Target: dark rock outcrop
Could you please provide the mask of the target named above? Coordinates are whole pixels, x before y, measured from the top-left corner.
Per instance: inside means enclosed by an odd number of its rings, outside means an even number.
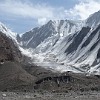
[[[1,32],[0,33],[0,61],[14,61],[21,62],[22,61],[22,57],[21,53],[18,48],[16,43],[11,39],[6,36],[6,35]]]
[[[1,32],[0,33],[0,91],[5,91],[13,89],[13,88],[25,85],[29,85],[30,83],[34,83],[34,81],[36,78],[37,77],[33,76],[23,69],[22,66],[23,57],[20,51],[17,46],[16,42],[15,42],[11,39]]]

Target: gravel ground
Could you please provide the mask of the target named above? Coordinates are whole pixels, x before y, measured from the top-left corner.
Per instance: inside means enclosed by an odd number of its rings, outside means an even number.
[[[49,92],[41,93],[35,93],[37,92],[33,93],[29,93],[17,92],[0,92],[0,100],[100,100],[100,92],[80,92],[74,93],[76,92],[64,93],[47,93]]]

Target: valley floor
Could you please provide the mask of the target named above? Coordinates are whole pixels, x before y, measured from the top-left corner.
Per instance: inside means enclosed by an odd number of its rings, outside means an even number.
[[[46,92],[44,93],[38,92],[30,93],[16,92],[0,92],[0,100],[100,100],[100,92],[94,92],[96,91],[92,92],[88,91],[90,92],[79,92],[75,93],[77,92],[63,93],[50,93]]]

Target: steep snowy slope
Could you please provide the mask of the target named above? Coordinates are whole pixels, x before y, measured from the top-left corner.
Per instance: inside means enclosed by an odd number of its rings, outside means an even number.
[[[0,21],[0,32],[4,33],[5,35],[6,33],[6,36],[10,37],[10,38],[15,40],[16,42],[16,36],[17,34],[13,32],[9,29],[2,23]]]
[[[80,21],[78,22],[66,20],[62,20],[54,21],[50,20],[48,23],[38,28],[34,28],[34,29],[30,31],[25,33],[26,34],[23,34],[20,40],[19,39],[21,45],[25,48],[35,48],[41,44],[42,48],[45,44],[46,46],[46,48],[49,48],[47,47],[55,44],[55,42],[56,42],[61,38],[70,34],[71,34],[80,29],[81,25],[82,25]]]
[[[37,63],[38,64],[55,69],[55,70],[64,71],[69,71],[91,73],[100,74],[99,67],[100,69],[100,58],[99,60],[100,52],[100,46],[99,48],[100,42],[100,23],[99,19],[100,21],[99,15],[100,17],[100,11],[98,11],[90,16],[85,22],[84,27],[79,31],[80,27],[79,30],[76,26],[76,28],[70,27],[69,29],[68,27],[62,28],[58,28],[59,32],[58,30],[57,32],[57,27],[55,27],[57,34],[54,34],[54,35],[47,38],[41,43],[37,46],[34,53],[33,53],[35,58],[36,56],[37,60],[36,59]],[[54,26],[60,25],[64,26],[62,24],[58,24],[57,21],[55,25],[54,23]],[[71,32],[69,32],[70,28],[71,28]],[[68,22],[67,20],[67,24],[68,26]],[[64,33],[64,34],[61,33],[65,32]],[[68,31],[65,31],[66,30]],[[71,33],[73,34],[70,34]]]
[[[90,16],[86,21],[86,25],[92,28],[93,28],[99,25],[100,23],[100,11],[96,12],[94,14],[90,15]]]
[[[91,29],[88,27],[86,27],[82,28],[82,29],[77,35],[73,36],[73,39],[68,42],[70,43],[68,43],[65,45],[64,45],[62,50],[59,50],[59,51],[56,56],[57,56],[57,60],[58,58],[60,63],[61,62],[63,61],[65,64],[69,65],[74,66],[83,70],[84,71],[91,71],[91,67],[92,68],[100,63],[99,57],[100,55],[100,46],[99,48],[100,42],[100,26],[99,26],[93,30],[89,30]],[[63,42],[59,45],[63,45],[64,44]],[[60,48],[60,47],[61,46],[57,47]],[[56,50],[57,52],[56,48],[54,51]],[[55,52],[54,53],[55,55]]]
[[[14,45],[16,45],[22,53],[23,54],[27,56],[32,57],[30,52],[27,50],[23,49],[20,45],[18,41],[18,37],[19,35],[18,34],[13,32],[8,28],[7,28],[5,24],[4,26],[4,24],[0,22],[0,33],[4,34],[5,35],[9,38],[14,42]],[[20,38],[20,37],[19,36],[19,38]]]
[[[53,21],[51,20],[46,24],[40,27],[35,28],[28,32],[27,32],[21,36],[14,34],[8,29],[3,26],[5,25],[0,24],[0,31],[4,32],[6,35],[16,40],[16,37],[20,45],[19,48],[24,54],[29,56],[33,59],[33,63],[35,63],[44,67],[56,70],[57,71],[62,71],[60,72],[69,71],[78,72],[91,73],[100,74],[100,31],[100,11],[98,11],[90,16],[87,20],[83,21],[78,21],[78,22],[70,20],[63,20]]]
[[[45,55],[44,55],[46,59],[45,60],[45,61],[49,59],[49,61],[51,61],[55,59],[56,62],[60,64],[64,64],[66,67],[70,66],[72,71],[73,68],[77,68],[76,69],[81,71],[82,72],[87,72],[91,73],[100,74],[100,63],[99,65],[100,61],[99,57],[100,55],[100,20],[99,22],[100,18],[97,16],[100,16],[100,11],[96,13],[95,13],[89,17],[86,21],[86,22],[85,26],[80,30],[82,31],[77,32],[74,34],[69,35],[65,37],[62,41],[57,44],[56,42],[56,45]],[[52,58],[51,56],[52,54]]]
[[[33,59],[33,63],[35,63],[41,66],[48,68],[54,68],[56,70],[61,71],[65,71],[71,68],[66,68],[66,66],[59,66],[61,65],[55,62],[56,60],[57,59],[53,58],[53,55],[54,55],[54,57],[57,52],[54,54],[53,54],[52,54],[53,49],[58,51],[60,50],[60,48],[57,49],[59,50],[55,49],[60,46],[58,45],[62,46],[60,44],[64,39],[66,44],[66,41],[67,43],[66,37],[70,37],[68,36],[71,35],[76,34],[80,29],[81,31],[81,29],[84,24],[85,23],[81,21],[75,22],[77,21],[67,20],[60,20],[56,21],[50,21],[46,24],[39,28],[35,28],[32,30],[28,32],[27,32],[20,37],[18,38],[18,42],[19,41],[21,46],[25,49],[25,51],[27,50],[28,57],[29,56]],[[76,68],[74,71],[76,72]],[[24,51],[23,49],[22,51]]]

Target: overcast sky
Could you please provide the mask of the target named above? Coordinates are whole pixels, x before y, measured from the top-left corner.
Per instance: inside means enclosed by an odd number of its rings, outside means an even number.
[[[3,23],[8,27],[15,32],[19,33],[23,33],[35,27],[35,26],[39,26],[44,24],[48,21],[50,20],[65,19],[84,20],[85,19],[91,14],[99,10],[100,10],[100,0],[0,0],[0,21]]]

